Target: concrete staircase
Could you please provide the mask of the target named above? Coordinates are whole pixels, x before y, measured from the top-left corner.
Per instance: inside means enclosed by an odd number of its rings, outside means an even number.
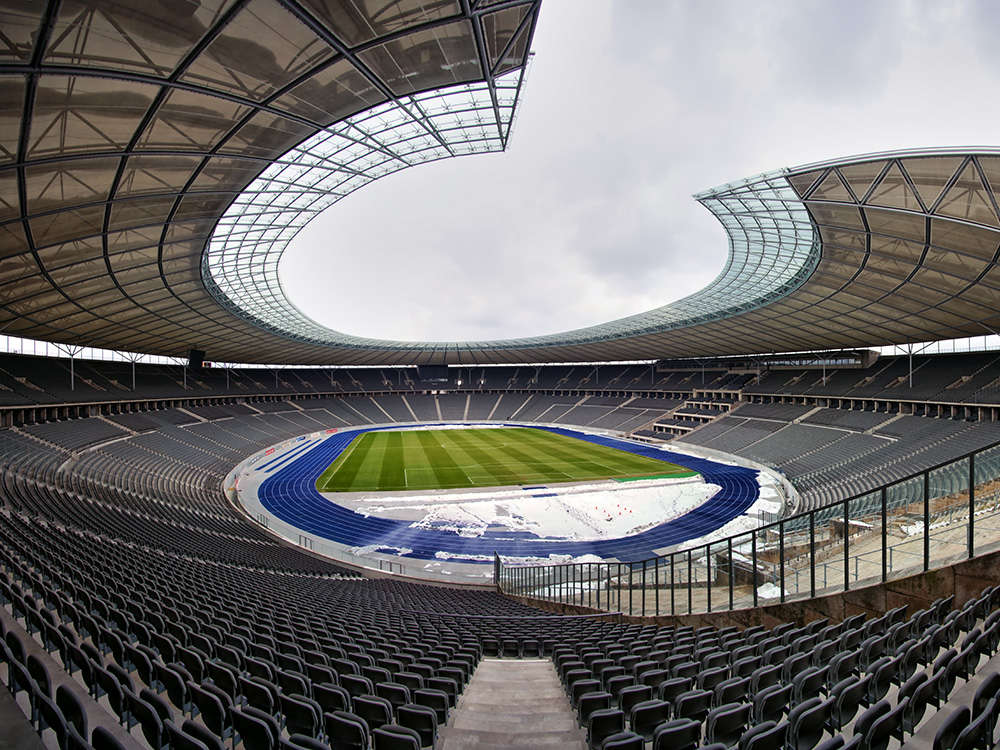
[[[486,659],[481,662],[450,716],[448,724],[441,729],[437,747],[441,750],[508,750],[540,748],[566,748],[570,750],[586,750],[586,732],[578,726],[576,717],[552,663],[547,659]]]

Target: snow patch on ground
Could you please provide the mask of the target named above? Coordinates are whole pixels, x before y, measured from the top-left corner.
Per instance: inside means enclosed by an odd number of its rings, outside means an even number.
[[[411,527],[452,532],[465,537],[481,537],[489,530],[495,533],[498,528],[520,533],[530,533],[540,538],[555,541],[592,541],[625,537],[639,533],[684,515],[713,497],[721,489],[696,477],[677,480],[656,480],[554,488],[542,488],[484,493],[456,493],[365,498],[358,510],[361,514],[389,518],[420,518],[411,522]]]
[[[527,566],[578,563],[602,563],[606,561],[602,558],[593,554],[574,556],[563,554],[552,554],[543,557],[535,556],[517,557],[503,555],[503,565],[508,566]],[[436,552],[435,557],[443,561],[480,562],[493,562],[494,558],[486,555],[458,554],[443,552]],[[431,565],[438,565],[436,562],[423,566],[427,569],[431,569]]]
[[[444,563],[438,562],[427,562],[422,568],[422,570],[433,575],[452,575],[456,572],[444,566]],[[492,567],[488,567],[480,572],[471,572],[468,570],[464,570],[460,573],[460,577],[464,579],[479,579],[488,581],[492,581],[494,573]],[[477,566],[482,568],[485,566]]]
[[[412,553],[413,549],[389,546],[378,544],[372,544],[368,545],[348,548],[348,552],[360,556],[372,554],[376,552],[399,555],[406,555]]]
[[[783,592],[787,596],[788,592],[784,592],[777,586],[771,582],[767,582],[758,587],[757,594],[759,599],[775,599],[780,598]]]

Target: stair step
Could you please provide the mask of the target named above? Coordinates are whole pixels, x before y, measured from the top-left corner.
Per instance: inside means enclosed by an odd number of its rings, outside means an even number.
[[[487,659],[482,660],[451,715],[448,725],[441,729],[438,745],[439,750],[480,750],[559,747],[574,750],[586,750],[586,733],[578,726],[576,717],[552,664],[548,659]]]

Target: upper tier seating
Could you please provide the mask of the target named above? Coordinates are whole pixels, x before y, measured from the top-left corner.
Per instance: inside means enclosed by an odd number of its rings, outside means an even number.
[[[67,360],[0,354],[0,407],[39,404],[70,404],[175,398],[278,396],[296,394],[407,394],[444,389],[467,392],[526,391],[598,392],[605,391],[692,393],[697,390],[767,395],[779,393],[800,396],[895,399],[957,403],[1000,404],[1000,353],[982,353],[914,356],[911,386],[909,357],[883,357],[868,369],[829,369],[825,378],[821,370],[789,369],[764,370],[759,381],[755,373],[700,368],[667,370],[644,365],[552,366],[451,367],[449,384],[419,382],[416,370],[334,369],[286,368],[280,370],[208,368],[197,370],[168,365],[135,365],[118,362],[77,360],[71,368]]]
[[[871,368],[830,370],[824,378],[820,370],[777,369],[765,372],[759,382],[746,385],[743,391],[748,394],[780,394],[856,398],[875,398],[994,404],[1000,403],[1000,355],[996,352],[937,355],[914,355],[911,385],[909,356],[882,357]]]

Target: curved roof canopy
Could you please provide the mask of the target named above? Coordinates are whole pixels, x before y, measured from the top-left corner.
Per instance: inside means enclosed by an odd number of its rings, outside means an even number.
[[[1000,189],[1000,151],[900,153],[861,157],[767,174],[695,196],[722,221],[731,241],[729,261],[714,283],[688,298],[641,314],[584,329],[523,339],[476,342],[403,342],[362,338],[324,328],[302,314],[285,298],[277,278],[277,261],[289,238],[321,209],[380,176],[430,160],[505,148],[515,117],[540,0],[116,0],[4,0],[0,20],[0,328],[8,335],[137,352],[182,356],[195,347],[219,361],[334,364],[488,363],[629,360],[856,347],[984,334],[1000,329],[1000,221],[995,190]]]

